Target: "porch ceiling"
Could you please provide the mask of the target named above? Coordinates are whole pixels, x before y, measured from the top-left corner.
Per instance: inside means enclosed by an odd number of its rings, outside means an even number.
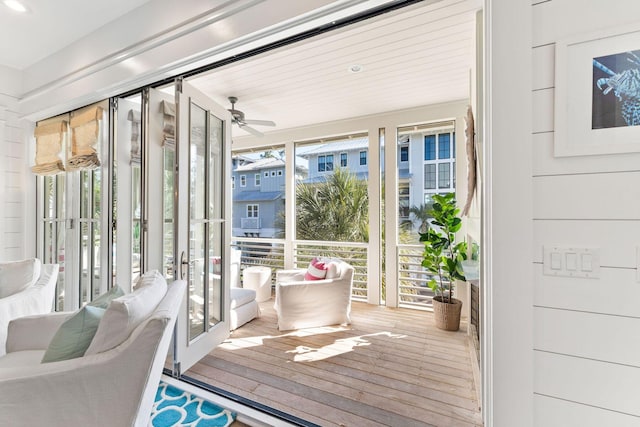
[[[475,13],[480,7],[480,0],[445,0],[434,3],[418,4],[289,46],[217,69],[188,81],[222,105],[229,106],[228,97],[235,96],[239,98],[236,108],[244,112],[248,119],[273,120],[278,124],[276,128],[255,126],[260,131],[267,132],[426,105],[469,98],[471,70],[474,64]],[[364,67],[361,73],[351,73],[348,68],[356,64]],[[249,134],[234,126],[234,138]]]

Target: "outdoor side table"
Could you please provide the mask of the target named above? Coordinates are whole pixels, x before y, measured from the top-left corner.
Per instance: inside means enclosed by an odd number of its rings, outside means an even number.
[[[243,288],[252,289],[256,291],[256,300],[259,302],[268,301],[271,297],[271,284],[272,286],[271,276],[272,272],[270,267],[260,266],[252,266],[244,269],[243,276]]]

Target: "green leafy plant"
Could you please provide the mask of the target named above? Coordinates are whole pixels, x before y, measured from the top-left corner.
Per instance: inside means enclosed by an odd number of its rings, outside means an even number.
[[[420,233],[420,241],[424,243],[424,250],[422,264],[433,276],[429,281],[428,285],[443,303],[452,303],[453,284],[455,280],[466,280],[462,268],[462,261],[466,259],[467,246],[465,242],[455,243],[455,233],[460,230],[462,223],[456,203],[454,193],[433,196],[434,203],[430,213],[429,227],[425,233]]]

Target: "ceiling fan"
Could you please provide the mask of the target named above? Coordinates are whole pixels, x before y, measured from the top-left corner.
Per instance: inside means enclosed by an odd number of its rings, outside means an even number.
[[[263,136],[263,133],[248,125],[272,126],[276,126],[275,122],[267,120],[253,120],[245,119],[245,115],[242,111],[235,109],[235,104],[238,100],[238,98],[234,96],[229,96],[228,99],[231,104],[231,109],[228,109],[232,116],[232,121],[240,128],[256,136]]]

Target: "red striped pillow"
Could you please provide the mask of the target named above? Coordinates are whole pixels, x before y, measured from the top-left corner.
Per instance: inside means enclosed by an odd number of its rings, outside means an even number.
[[[327,273],[328,265],[321,261],[317,258],[313,258],[310,263],[307,271],[304,277],[305,280],[320,280],[325,278]]]

